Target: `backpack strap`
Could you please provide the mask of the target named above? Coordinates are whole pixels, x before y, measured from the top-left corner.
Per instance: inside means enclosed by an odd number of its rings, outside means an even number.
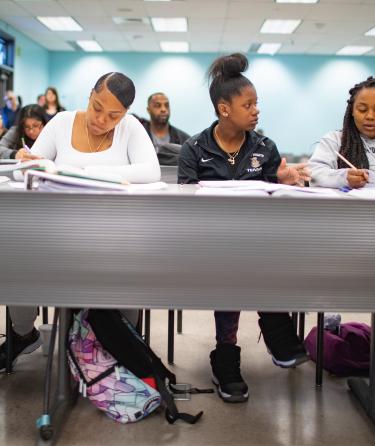
[[[177,394],[203,394],[214,393],[214,389],[213,388],[209,388],[203,389],[197,388],[183,389],[185,390],[175,388],[174,385],[175,384],[170,383],[169,386],[170,390],[174,393],[173,394],[179,395]]]
[[[155,377],[158,389],[164,402],[166,403],[167,407],[165,413],[166,420],[171,424],[172,424],[179,419],[183,420],[189,424],[194,424],[200,419],[203,414],[203,411],[199,412],[198,414],[194,416],[187,413],[183,413],[179,412],[176,406],[172,395],[169,393],[165,384],[165,381],[160,378],[159,374],[155,373]]]

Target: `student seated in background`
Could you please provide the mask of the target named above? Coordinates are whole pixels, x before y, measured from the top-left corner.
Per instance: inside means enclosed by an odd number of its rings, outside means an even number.
[[[46,158],[55,161],[56,165],[63,164],[86,168],[87,173],[110,175],[118,180],[139,183],[154,182],[160,180],[160,168],[153,145],[146,131],[136,118],[126,113],[135,99],[135,88],[133,83],[128,77],[121,73],[112,72],[104,75],[97,81],[91,93],[86,111],[71,111],[61,112],[45,126],[30,153],[24,149],[17,152],[16,158],[24,160]],[[37,308],[9,307],[14,330],[13,363],[20,354],[29,353],[40,346],[40,333],[33,327],[37,312]],[[6,344],[0,346],[0,370],[5,370]],[[138,310],[127,310],[125,313],[132,322],[137,322]],[[100,257],[97,264],[100,265]],[[102,301],[105,302],[105,294]]]
[[[65,109],[60,103],[58,93],[56,88],[54,87],[49,87],[46,89],[45,96],[44,107],[46,118],[47,122],[48,121],[53,118],[56,114],[62,111],[65,111]],[[38,99],[39,101],[39,96]]]
[[[21,105],[20,107],[19,99],[12,90],[8,90],[4,96],[5,106],[1,110],[3,125],[5,128],[10,129],[14,125],[16,125],[19,116]]]
[[[32,104],[26,106],[21,109],[18,125],[12,126],[0,141],[0,158],[10,158],[14,159],[17,153],[25,144],[30,148],[31,148],[46,124],[46,120],[43,108],[36,104]]]
[[[287,184],[303,184],[309,177],[305,164],[288,167],[285,159],[281,159],[275,144],[268,138],[257,134],[254,130],[258,122],[258,110],[256,90],[250,80],[241,74],[248,68],[248,61],[243,54],[233,54],[228,56],[221,57],[214,61],[209,71],[210,83],[210,95],[218,120],[201,133],[191,138],[182,145],[178,171],[178,183],[197,183],[201,180],[262,180]],[[236,345],[240,312],[215,311],[216,335],[216,348],[211,352],[210,357],[214,383],[218,386],[218,393],[225,402],[240,402],[248,400],[248,387],[240,373],[240,347]],[[288,313],[275,313],[259,312],[259,324],[266,344],[275,364],[284,367],[294,367],[309,359],[305,349],[296,334],[291,318]],[[237,265],[228,265],[229,270]]]
[[[180,147],[190,136],[183,131],[173,126],[169,123],[170,115],[170,105],[168,97],[164,93],[158,92],[149,96],[147,110],[150,117],[150,121],[143,118],[138,118],[146,129],[155,147],[156,152],[157,152],[160,164],[165,165],[177,165],[180,152]]]
[[[365,81],[357,84],[349,90],[350,96],[348,100],[343,123],[342,131],[331,131],[320,140],[314,151],[309,163],[312,171],[312,185],[325,187],[336,188],[346,187],[355,188],[363,187],[368,181],[375,182],[375,78],[370,77]],[[351,168],[338,156],[336,151],[346,158],[356,169]]]
[[[41,105],[39,106],[44,107],[46,103],[46,98],[44,92],[43,94],[39,94],[37,97],[37,101],[38,105]]]

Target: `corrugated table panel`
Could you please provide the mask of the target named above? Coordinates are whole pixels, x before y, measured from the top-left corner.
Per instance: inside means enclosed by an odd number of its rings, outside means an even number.
[[[242,197],[214,197],[194,196],[192,186],[175,187],[177,194],[130,195],[0,192],[0,303],[26,305],[124,307],[219,309],[341,311],[375,311],[374,287],[375,239],[374,233],[375,202],[357,200]]]

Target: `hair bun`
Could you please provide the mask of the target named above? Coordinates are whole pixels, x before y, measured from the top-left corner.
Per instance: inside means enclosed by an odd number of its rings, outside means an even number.
[[[223,56],[214,61],[212,65],[209,73],[211,78],[213,79],[219,76],[223,76],[225,79],[237,77],[242,73],[247,70],[248,66],[248,61],[245,55],[240,53],[235,53],[228,56]]]

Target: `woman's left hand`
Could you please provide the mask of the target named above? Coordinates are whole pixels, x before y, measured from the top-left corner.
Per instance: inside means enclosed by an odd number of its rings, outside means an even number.
[[[293,166],[288,166],[285,158],[283,158],[277,171],[277,178],[279,183],[290,185],[304,186],[305,181],[310,181],[311,177],[311,173],[307,166],[307,163],[303,163],[297,164]]]

